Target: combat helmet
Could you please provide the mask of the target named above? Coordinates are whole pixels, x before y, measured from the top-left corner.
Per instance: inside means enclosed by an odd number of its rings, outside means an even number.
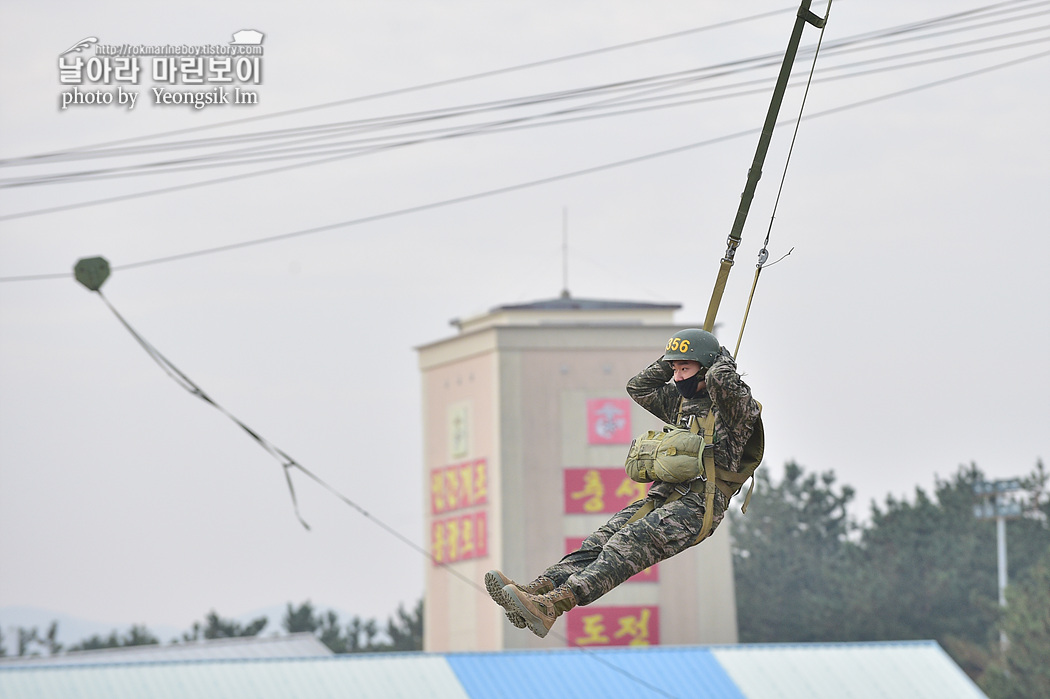
[[[710,368],[720,352],[720,343],[713,334],[698,328],[689,328],[678,331],[667,343],[663,359],[667,361],[696,361],[706,368]]]

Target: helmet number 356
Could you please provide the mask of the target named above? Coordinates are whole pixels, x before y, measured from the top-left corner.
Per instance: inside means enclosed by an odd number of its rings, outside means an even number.
[[[687,339],[683,339],[676,336],[670,339],[664,351],[688,353],[690,341]]]

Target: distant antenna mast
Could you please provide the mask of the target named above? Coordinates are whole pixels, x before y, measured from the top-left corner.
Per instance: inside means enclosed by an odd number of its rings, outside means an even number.
[[[570,294],[568,284],[568,216],[567,207],[563,206],[563,239],[562,243],[563,263],[563,289],[561,295],[562,298],[570,298]]]

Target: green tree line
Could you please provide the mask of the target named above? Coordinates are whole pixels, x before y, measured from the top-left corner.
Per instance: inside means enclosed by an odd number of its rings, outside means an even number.
[[[765,469],[756,474],[758,482],[747,516],[730,512],[740,641],[745,642],[845,642],[935,639],[992,699],[1016,699],[1050,696],[1050,503],[1047,474],[1041,461],[1022,481],[1025,516],[1008,521],[1009,583],[1006,608],[998,605],[996,523],[974,517],[975,485],[986,478],[976,465],[961,467],[949,479],[938,479],[931,494],[918,487],[911,499],[886,498],[885,503],[872,505],[870,520],[861,525],[848,515],[855,493],[851,487],[838,485],[833,472],[813,474],[793,462],[786,464],[783,479],[774,483]],[[311,632],[336,653],[422,649],[423,600],[408,612],[402,606],[384,624],[355,617],[344,625],[334,611],[319,612],[310,602],[288,605],[281,625],[288,632]],[[211,612],[180,640],[258,635],[269,622],[264,616],[244,625]],[[17,629],[17,654],[62,652],[55,623],[42,635],[35,629]],[[159,642],[145,627],[133,626],[127,633],[87,639],[65,650],[129,646]]]
[[[783,479],[775,483],[761,469],[747,515],[731,512],[734,568],[740,642],[842,642],[935,639],[992,699],[1050,698],[1050,503],[1047,496],[1047,475],[1041,462],[1022,480],[1024,516],[1006,521],[1009,581],[1005,609],[998,605],[996,522],[975,517],[975,485],[986,478],[976,465],[964,466],[946,480],[937,479],[932,495],[917,487],[912,499],[887,498],[882,505],[873,504],[869,523],[859,524],[847,514],[855,493],[851,487],[837,485],[834,473],[813,474],[793,462],[786,464]]]
[[[422,599],[408,612],[400,604],[395,615],[388,618],[384,626],[375,620],[353,616],[347,625],[342,624],[337,613],[331,610],[321,613],[308,601],[295,605],[289,602],[281,624],[286,633],[311,632],[335,653],[410,651],[422,650],[423,636],[423,603]],[[58,623],[53,621],[44,634],[37,628],[15,628],[16,645],[10,649],[10,654],[20,656],[56,655],[66,652],[160,644],[159,639],[144,626],[134,625],[124,634],[113,631],[107,636],[95,635],[67,647],[57,641]],[[186,643],[200,640],[256,636],[264,632],[269,622],[266,616],[259,617],[246,624],[222,617],[213,610],[171,643]],[[0,631],[0,658],[9,654],[4,637]]]

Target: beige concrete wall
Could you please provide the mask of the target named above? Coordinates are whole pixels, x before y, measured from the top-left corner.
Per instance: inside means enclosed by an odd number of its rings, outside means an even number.
[[[431,368],[423,373],[424,471],[424,537],[429,542],[433,520],[464,513],[485,512],[488,525],[488,556],[454,563],[444,567],[427,564],[425,576],[425,649],[437,652],[453,650],[492,650],[500,647],[502,630],[492,614],[492,602],[469,582],[481,581],[491,559],[501,557],[501,542],[506,538],[501,525],[500,496],[502,470],[499,457],[496,356],[489,350]],[[486,503],[434,515],[430,497],[430,478],[433,470],[477,459],[485,459],[488,477]],[[457,424],[465,416],[465,426]]]

